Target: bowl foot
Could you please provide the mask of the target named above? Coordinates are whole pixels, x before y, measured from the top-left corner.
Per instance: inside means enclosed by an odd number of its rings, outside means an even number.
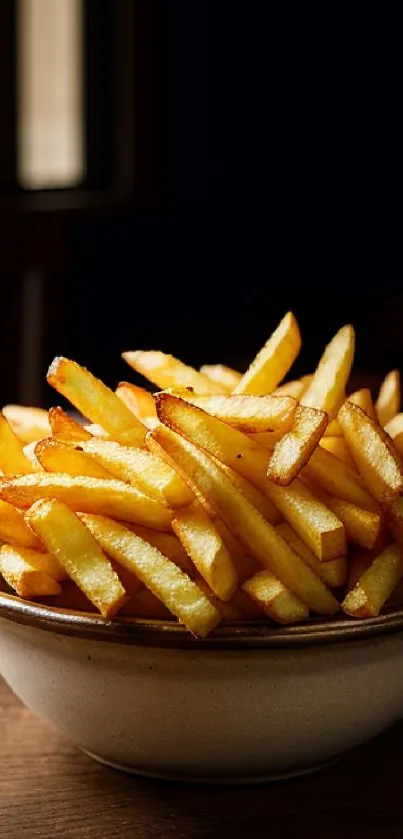
[[[160,772],[118,763],[81,748],[82,752],[92,759],[110,768],[130,774],[145,777],[156,780],[194,784],[228,785],[233,784],[257,784],[285,780],[317,772],[337,762],[340,758],[336,757],[325,762],[296,768],[283,772],[258,775],[234,776],[196,776],[182,775],[173,771]]]

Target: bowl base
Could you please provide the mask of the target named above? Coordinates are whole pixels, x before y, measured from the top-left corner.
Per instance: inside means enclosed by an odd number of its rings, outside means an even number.
[[[336,757],[327,761],[307,766],[300,767],[283,772],[258,775],[234,776],[195,776],[183,775],[173,772],[160,772],[118,763],[91,752],[81,747],[81,751],[92,759],[110,768],[133,775],[163,781],[193,784],[225,785],[238,784],[255,784],[281,781],[317,772],[337,762],[340,758]]]

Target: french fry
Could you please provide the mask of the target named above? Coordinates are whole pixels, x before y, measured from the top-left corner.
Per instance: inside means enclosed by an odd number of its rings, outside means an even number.
[[[243,585],[243,589],[272,619],[281,624],[288,624],[307,619],[309,615],[309,609],[288,590],[270,571],[261,570]]]
[[[335,515],[343,522],[346,532],[347,540],[350,541],[363,548],[371,549],[378,544],[384,532],[384,520],[382,515],[378,512],[369,511],[347,501],[330,494],[321,489],[316,486],[310,486],[312,490]]]
[[[320,441],[320,445],[340,460],[354,472],[356,472],[356,467],[348,447],[343,437],[341,436],[324,436]]]
[[[13,556],[17,556],[26,561],[28,565],[40,572],[50,577],[57,582],[65,581],[68,577],[64,569],[52,554],[37,550],[8,544],[7,548],[10,553],[13,552]]]
[[[233,393],[240,394],[264,395],[272,392],[286,375],[296,358],[301,348],[301,337],[297,321],[292,313],[288,312],[285,316],[252,362],[248,369],[234,389]]]
[[[83,515],[82,519],[100,546],[117,562],[133,572],[154,595],[195,635],[205,637],[220,621],[219,613],[198,586],[175,565],[155,548],[121,525],[109,519],[99,516]]]
[[[233,483],[249,501],[262,515],[266,519],[275,526],[280,520],[280,513],[273,503],[258,489],[244,477],[233,469],[225,465],[224,463],[220,463],[221,467]]]
[[[313,377],[312,375],[306,375],[297,380],[290,381],[278,386],[272,393],[272,395],[292,396],[297,399],[300,399],[310,383]]]
[[[301,399],[301,404],[307,407],[314,407],[324,411],[328,414],[330,419],[334,418],[343,400],[345,389],[350,373],[354,355],[355,341],[355,334],[352,325],[347,325],[338,331],[326,348],[310,384]]]
[[[341,427],[337,419],[332,419],[328,424],[324,432],[324,437],[342,437],[342,432]]]
[[[222,393],[222,388],[207,376],[186,365],[171,355],[158,351],[130,351],[122,353],[122,358],[137,372],[141,374],[159,388],[163,389],[173,387],[192,387],[197,393],[206,394]]]
[[[79,444],[85,457],[91,456],[97,460],[102,468],[122,480],[126,481],[157,500],[174,508],[181,507],[192,502],[192,495],[175,470],[171,469],[165,462],[149,451],[123,446],[116,442],[94,439]]]
[[[196,568],[177,537],[173,533],[161,532],[139,525],[127,525],[132,531],[142,539],[148,542],[173,562],[185,573],[193,579],[197,574]]]
[[[172,529],[191,558],[194,564],[215,595],[222,600],[227,601],[231,599],[237,587],[238,577],[235,566],[227,548],[214,524],[200,505],[196,503],[176,513],[172,523]]]
[[[34,471],[39,471],[43,469],[35,453],[35,449],[38,441],[35,441],[28,444],[25,444],[23,448],[23,452],[25,456],[29,461],[33,467]]]
[[[238,490],[215,462],[193,444],[163,425],[159,425],[151,434],[164,449],[169,459],[175,462],[184,479],[188,482],[191,489],[196,486],[203,495],[207,496],[217,512],[243,545],[245,550],[275,576],[298,598],[314,611],[330,615],[339,609],[337,602],[331,593],[284,541],[277,533],[273,526],[269,524]]]
[[[139,420],[146,422],[151,417],[156,417],[156,413],[153,395],[148,391],[143,388],[127,382],[120,382],[116,390],[116,395],[120,398]]]
[[[381,385],[375,408],[379,424],[383,427],[400,411],[400,393],[401,389],[400,382],[400,374],[398,370],[392,370],[385,378]]]
[[[354,617],[370,617],[378,615],[383,605],[390,596],[403,575],[403,553],[397,545],[393,544],[383,550],[373,561],[370,566],[360,577],[354,588],[349,592],[343,602],[342,607],[345,612]]]
[[[56,357],[48,369],[47,381],[61,394],[68,399],[80,412],[94,423],[98,423],[116,440],[134,446],[144,446],[145,430],[143,425],[119,398],[105,384],[95,377],[87,370],[75,362],[62,357]]]
[[[316,409],[299,406],[295,415],[292,427],[276,445],[268,465],[267,472],[268,477],[275,483],[281,486],[288,486],[300,472],[302,467],[306,464],[321,438],[326,428],[328,421],[327,414]]]
[[[55,498],[64,503],[74,511],[96,513],[151,527],[160,530],[170,530],[172,512],[155,500],[145,495],[135,488],[115,479],[99,479],[55,473],[36,473],[14,478],[0,480],[0,498],[20,508],[27,508],[35,501],[42,498]]]
[[[216,364],[214,365],[204,365],[200,367],[200,372],[222,388],[222,393],[231,393],[242,378],[242,374],[230,367],[220,364]]]
[[[343,499],[357,506],[378,513],[379,507],[366,488],[360,476],[333,454],[319,445],[302,471],[303,475],[330,494]]]
[[[34,535],[26,523],[24,517],[24,513],[19,509],[6,501],[0,500],[0,542],[5,542],[18,547],[26,548],[36,550],[45,550],[40,542]]]
[[[285,521],[276,526],[277,531],[284,540],[303,560],[319,578],[326,585],[333,588],[343,585],[347,576],[347,558],[343,556],[328,562],[320,562],[310,549],[290,526]]]
[[[351,451],[357,466],[372,494],[383,507],[391,507],[396,499],[403,491],[403,470],[400,457],[389,435],[374,422],[367,414],[354,404],[346,402],[338,413],[346,441]]]
[[[89,531],[76,514],[60,501],[53,498],[36,501],[25,515],[30,526],[46,547],[77,585],[105,618],[112,618],[119,610],[126,600],[125,590],[111,564]]]
[[[356,391],[348,396],[347,401],[351,402],[359,407],[366,413],[375,421],[377,421],[377,418],[374,405],[372,398],[371,391],[367,388],[363,388]]]
[[[24,598],[28,598],[59,594],[61,590],[60,584],[56,580],[33,565],[29,560],[26,549],[18,548],[8,545],[3,545],[0,550],[0,574],[11,587],[16,591],[18,595]]]
[[[47,412],[41,408],[29,407],[14,404],[10,404],[3,407],[3,413],[12,429],[19,440],[26,444],[36,441],[50,435],[50,429]]]
[[[33,472],[34,468],[23,452],[23,443],[18,439],[4,415],[0,411],[0,469],[5,475],[26,474]]]
[[[48,472],[63,472],[69,475],[76,476],[84,476],[98,478],[113,478],[111,472],[106,469],[94,458],[82,451],[78,451],[69,443],[50,437],[38,442],[35,447],[35,454],[43,468]],[[79,444],[84,446],[84,440]]]
[[[401,458],[403,458],[403,413],[397,413],[385,426],[385,430],[388,435],[392,438],[394,445],[398,452]]]
[[[231,395],[217,396],[193,394],[185,389],[180,389],[172,393],[200,408],[231,426],[245,432],[273,432],[277,431],[284,433],[292,428],[298,405],[297,401],[291,397],[271,396]]]
[[[241,432],[228,426],[197,408],[169,394],[160,394],[156,397],[157,411],[161,420],[167,425],[183,434],[217,459],[238,472],[252,483],[271,500],[284,517],[321,560],[327,561],[346,554],[346,546],[344,526],[331,511],[304,486],[296,479],[289,488],[277,487],[267,477],[268,453],[261,447]]]
[[[267,450],[268,452],[272,453],[276,444],[282,439],[284,433],[281,429],[276,431],[259,432],[247,434],[251,440]]]
[[[251,621],[255,621],[261,619],[264,614],[264,611],[261,605],[256,602],[241,588],[236,591],[230,603],[231,604],[224,604],[225,606],[230,605],[237,610],[240,616],[240,619]]]
[[[68,415],[61,407],[52,407],[48,413],[49,423],[52,436],[57,438],[66,442],[77,442],[81,440],[88,440],[92,439],[92,434],[73,418]]]
[[[222,622],[230,623],[242,620],[243,614],[238,606],[234,603],[232,598],[230,601],[223,601],[215,594],[213,592],[205,580],[199,575],[196,576],[195,581],[199,587],[219,613]]]
[[[365,550],[354,554],[349,563],[347,585],[347,592],[350,592],[356,585],[365,571],[368,569],[379,552],[375,552],[372,550]]]

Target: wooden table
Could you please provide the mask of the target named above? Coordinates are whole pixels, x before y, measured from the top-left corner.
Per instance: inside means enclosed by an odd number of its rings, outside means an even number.
[[[70,743],[24,708],[0,680],[0,839],[50,839],[59,835],[65,839],[202,839],[210,837],[240,839],[340,839],[401,839],[403,832],[403,723],[368,745],[324,771],[291,781],[248,787],[187,786],[131,777],[100,766],[82,754]]]

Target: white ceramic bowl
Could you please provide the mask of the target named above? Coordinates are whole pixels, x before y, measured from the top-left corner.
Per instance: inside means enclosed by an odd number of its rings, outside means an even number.
[[[318,621],[296,627],[279,628],[260,623],[219,628],[205,642],[196,641],[178,624],[128,619],[107,624],[95,615],[69,612],[30,603],[0,592],[0,671],[14,692],[29,708],[49,721],[92,756],[112,766],[157,777],[198,781],[254,781],[282,777],[317,768],[384,730],[403,716],[403,607],[393,608],[377,619]]]

